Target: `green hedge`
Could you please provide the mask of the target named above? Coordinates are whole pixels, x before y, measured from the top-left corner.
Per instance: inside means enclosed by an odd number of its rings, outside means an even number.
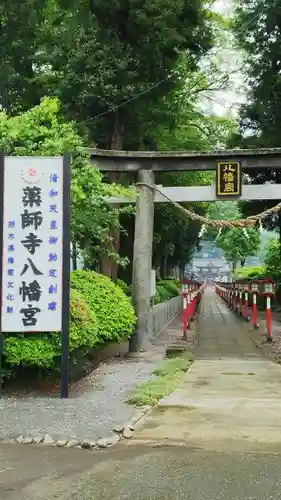
[[[245,267],[236,269],[235,273],[234,274],[234,279],[262,279],[265,277],[266,271],[264,266],[257,266],[253,267]]]
[[[33,365],[44,368],[49,368],[54,367],[58,363],[61,350],[61,333],[45,333],[41,334],[26,335],[18,334],[11,336],[5,336],[4,351],[5,355],[5,359],[8,364],[18,366],[18,365],[27,366]],[[70,319],[69,344],[70,352],[77,348],[84,347],[92,347],[99,341],[98,334],[98,326],[95,314],[90,308],[84,299],[81,293],[75,290],[70,290]]]
[[[266,277],[272,278],[272,276],[274,280],[274,273],[270,272],[270,270],[265,266],[257,266],[253,267],[246,267],[237,269],[234,274],[234,280],[245,279],[253,280],[255,279],[262,280]],[[276,289],[276,293],[272,300],[272,305],[281,304],[281,288],[279,284],[277,284]],[[265,309],[266,305],[266,300],[264,296],[258,293],[257,298],[257,305],[259,309]],[[249,294],[249,306],[252,307],[252,294]]]
[[[115,283],[118,286],[122,289],[124,293],[128,296],[130,295],[130,287],[122,280],[118,278]]]
[[[154,298],[154,303],[155,305],[160,303],[161,302],[161,298],[159,293],[157,289],[157,286],[156,289],[156,294]]]
[[[85,271],[73,271],[71,274],[71,287],[81,292],[90,308],[95,312],[98,323],[98,333],[100,341],[119,341],[130,336],[133,330],[136,318],[131,300],[123,291],[120,287],[116,285],[106,276],[99,274],[94,271]]]
[[[158,285],[157,283],[156,288],[157,292],[160,298],[160,302],[163,302],[168,300],[174,297],[175,296],[162,285]]]
[[[178,296],[180,292],[179,287],[175,282],[175,281],[170,279],[166,279],[158,282],[157,285],[165,288],[173,297]]]
[[[135,322],[135,316],[131,301],[120,287],[116,285],[107,277],[92,271],[72,271],[71,276],[70,305],[70,332],[69,345],[71,354],[82,348],[89,349],[105,342],[112,341],[116,342],[129,337],[133,330]],[[43,333],[41,334],[26,335],[18,334],[5,336],[5,366],[11,367],[16,366],[36,366],[43,369],[55,369],[59,368],[61,348],[61,333]]]
[[[180,281],[170,278],[164,278],[166,279],[156,282],[156,294],[154,298],[154,305],[159,303],[170,299],[180,294]],[[115,283],[122,289],[127,296],[131,296],[132,289],[132,285],[128,286],[123,280],[117,279]]]

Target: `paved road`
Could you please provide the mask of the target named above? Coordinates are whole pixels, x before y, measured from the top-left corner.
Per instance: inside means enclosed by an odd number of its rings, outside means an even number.
[[[190,450],[182,447],[152,448],[147,446],[120,448],[109,451],[93,453],[83,451],[31,446],[27,450],[26,446],[0,445],[0,500],[132,500],[206,500],[281,500],[280,456],[257,454],[235,454]]]

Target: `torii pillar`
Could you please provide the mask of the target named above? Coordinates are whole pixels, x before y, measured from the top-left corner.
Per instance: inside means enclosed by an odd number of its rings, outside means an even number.
[[[129,350],[131,353],[144,351],[148,348],[151,335],[149,328],[150,301],[152,260],[153,242],[154,210],[154,190],[146,186],[139,185],[139,192],[136,203],[135,228],[133,255],[132,297],[137,317],[135,332],[131,335]],[[152,170],[138,170],[138,182],[142,183],[146,183],[154,186],[154,174]]]

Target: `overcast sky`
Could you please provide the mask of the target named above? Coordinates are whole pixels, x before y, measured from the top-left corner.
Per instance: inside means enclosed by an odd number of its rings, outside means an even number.
[[[220,66],[223,72],[230,74],[230,79],[226,90],[208,93],[208,98],[204,100],[204,108],[208,111],[221,116],[236,116],[238,108],[245,100],[244,78],[243,73],[239,70],[242,65],[242,59],[241,55],[234,47],[233,39],[228,34],[223,45],[223,50],[219,48],[213,52],[215,52],[214,58],[220,61]],[[216,0],[213,7],[215,11],[230,17],[232,12],[232,0]]]

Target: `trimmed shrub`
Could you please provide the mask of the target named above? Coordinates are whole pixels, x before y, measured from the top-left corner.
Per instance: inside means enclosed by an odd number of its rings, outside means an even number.
[[[24,366],[35,366],[46,369],[53,367],[55,358],[58,353],[56,347],[52,341],[51,334],[35,334],[31,336],[16,334],[18,335],[5,337],[4,351],[6,364],[17,366],[21,365]],[[60,339],[57,339],[58,344]],[[53,334],[57,336],[59,334]]]
[[[173,293],[172,295],[164,286],[160,285],[157,284],[156,286],[157,292],[160,298],[160,302],[162,302],[171,299],[173,297]]]
[[[71,274],[71,287],[77,290],[81,293],[90,307],[94,312],[97,318],[98,324],[98,333],[100,341],[120,341],[130,336],[133,331],[136,318],[132,304],[131,299],[127,297],[121,288],[113,283],[109,278],[94,271],[73,271]]]
[[[180,286],[181,282],[180,279],[179,279],[172,277],[166,277],[162,280],[167,281],[171,281],[175,283],[176,285]]]
[[[161,301],[161,299],[158,291],[156,287],[156,293],[154,299],[154,303],[155,305],[160,303]]]
[[[82,294],[78,291],[74,289],[70,289],[70,329],[69,346],[71,351],[77,348],[84,347],[92,347],[99,343],[98,328],[98,323],[95,312],[90,308]]]
[[[61,352],[61,333],[49,333],[26,335],[19,334],[11,336],[5,336],[5,352],[6,362],[12,365],[32,366],[32,365],[47,369],[53,367],[58,363]],[[76,290],[70,290],[70,317],[69,348],[71,353],[75,348],[86,347],[93,347],[98,341],[98,327],[96,317],[94,313],[87,304],[82,295]]]
[[[180,292],[179,289],[179,288],[176,283],[172,280],[168,279],[164,280],[162,280],[158,282],[159,287],[160,286],[163,286],[171,295],[172,296],[178,296]]]
[[[118,278],[115,283],[116,283],[116,285],[120,287],[127,296],[131,295],[130,294],[130,290],[128,285],[122,280]]]
[[[256,266],[252,267],[245,267],[236,269],[236,270],[234,274],[234,279],[263,279],[265,275],[265,267],[263,266]]]

